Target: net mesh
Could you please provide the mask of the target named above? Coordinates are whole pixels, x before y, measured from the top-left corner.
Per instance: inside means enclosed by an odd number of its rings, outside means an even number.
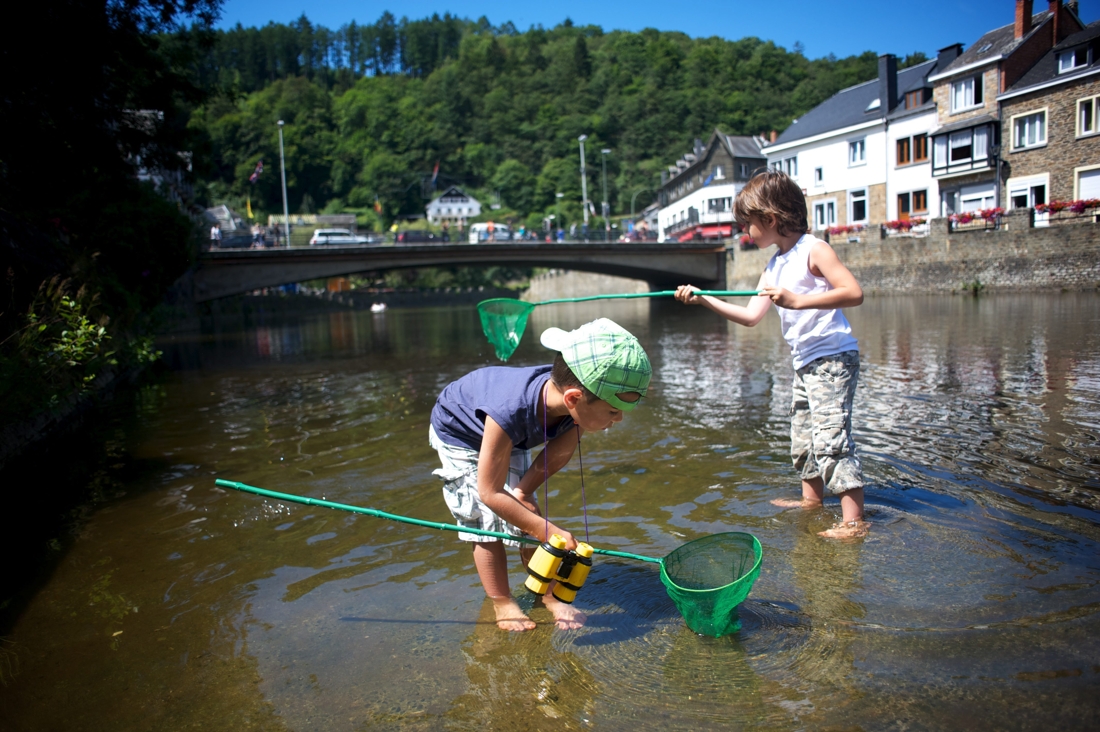
[[[498,358],[505,361],[514,353],[524,332],[528,317],[534,308],[534,304],[506,298],[485,300],[477,306],[484,334],[493,347]]]
[[[737,632],[741,625],[736,609],[747,597],[760,572],[762,549],[758,540],[749,533],[730,532],[712,535],[688,542],[664,558],[661,565],[661,578],[668,594],[693,632],[715,637]]]

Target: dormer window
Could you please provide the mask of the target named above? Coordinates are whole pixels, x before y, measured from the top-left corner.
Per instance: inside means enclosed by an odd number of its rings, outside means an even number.
[[[908,92],[905,95],[905,109],[913,109],[924,104],[926,100],[925,91],[923,88]]]
[[[865,111],[869,112],[877,109],[881,107],[881,102],[879,98],[876,98],[869,103]]]
[[[982,77],[980,75],[956,81],[951,84],[951,112],[959,112],[983,105]]]
[[[1086,45],[1060,53],[1058,56],[1058,73],[1066,73],[1083,67],[1089,65],[1090,48]]]

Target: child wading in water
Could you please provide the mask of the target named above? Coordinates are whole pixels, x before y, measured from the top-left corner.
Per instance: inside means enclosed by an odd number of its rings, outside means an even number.
[[[840,497],[843,520],[820,535],[839,538],[864,536],[869,526],[863,519],[864,494],[861,464],[852,438],[851,411],[860,365],[857,343],[841,308],[861,305],[864,293],[853,275],[840,261],[831,246],[807,233],[806,202],[800,187],[785,174],[769,170],[754,177],[735,198],[735,216],[761,249],[773,244],[778,248],[759,280],[759,294],[742,307],[709,296],[693,295],[694,287],[688,284],[677,288],[676,299],[687,304],[701,304],[729,320],[750,327],[760,322],[773,302],[779,312],[783,334],[791,349],[795,373],[791,419],[791,457],[802,478],[802,500],[776,499],[771,503],[786,507],[821,508],[825,490]]]
[[[568,551],[578,547],[574,535],[541,517],[535,493],[544,480],[568,464],[583,432],[609,429],[645,396],[652,372],[648,357],[634,336],[610,320],[600,318],[569,333],[553,327],[542,333],[541,344],[557,352],[553,364],[530,367],[486,367],[472,372],[444,387],[432,411],[429,441],[439,454],[443,467],[433,472],[445,481],[444,498],[458,526],[532,537],[544,542],[555,532],[565,538]],[[521,632],[536,627],[511,596],[504,543],[518,547],[521,543],[459,532],[459,539],[473,543],[474,563],[484,589],[493,602],[499,628]],[[553,597],[553,582],[542,600],[561,629],[581,628],[587,616]],[[535,549],[528,544],[519,550],[525,567]],[[529,450],[545,442],[544,451],[532,461]]]

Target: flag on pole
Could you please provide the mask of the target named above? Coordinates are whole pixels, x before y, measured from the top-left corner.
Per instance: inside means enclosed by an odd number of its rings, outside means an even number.
[[[253,215],[250,203],[250,196],[246,200],[246,205],[247,217],[251,220],[253,217]]]
[[[250,183],[255,183],[258,179],[260,175],[263,171],[263,164],[262,159],[257,163],[254,171],[249,178]]]
[[[373,208],[377,214],[382,214],[382,206],[377,196],[376,196]]]
[[[431,181],[434,189],[436,183],[439,171],[440,164],[438,159],[434,167],[432,176]]]

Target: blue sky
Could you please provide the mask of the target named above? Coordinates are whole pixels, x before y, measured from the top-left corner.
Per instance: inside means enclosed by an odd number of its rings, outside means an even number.
[[[539,24],[550,28],[568,17],[578,24],[596,24],[607,30],[619,29],[635,31],[646,27],[681,31],[695,37],[717,35],[731,40],[754,35],[790,49],[799,41],[807,57],[847,56],[868,50],[902,56],[919,50],[932,57],[938,49],[957,42],[969,46],[985,31],[1014,22],[1015,0],[918,0],[914,2],[850,0],[846,2],[799,0],[767,0],[752,2],[709,2],[705,0],[599,0],[520,3],[497,0],[439,2],[435,0],[403,0],[399,2],[356,2],[337,0],[307,4],[301,0],[225,0],[219,27],[261,26],[269,22],[290,22],[304,13],[314,22],[334,29],[349,21],[372,23],[387,9],[399,18],[405,16],[414,19],[447,12],[472,19],[485,15],[495,26],[511,20],[520,31]],[[1100,0],[1082,0],[1079,12],[1085,24],[1100,19]],[[1035,11],[1047,8],[1047,1],[1034,0]]]

